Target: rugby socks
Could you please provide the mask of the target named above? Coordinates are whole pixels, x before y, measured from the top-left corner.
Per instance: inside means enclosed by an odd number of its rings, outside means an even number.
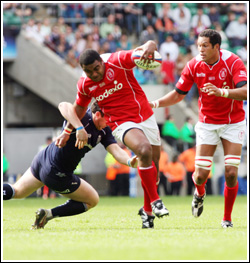
[[[236,186],[232,187],[231,188],[226,185],[226,181],[225,183],[224,194],[224,215],[223,220],[226,221],[231,221],[231,215],[233,208],[234,203],[237,195],[239,186],[238,181],[237,182]]]
[[[198,196],[200,196],[200,197],[204,195],[206,191],[205,188],[205,187],[207,180],[203,183],[201,185],[197,185],[194,178],[194,174],[193,172],[192,179],[193,181],[197,191]]]
[[[150,203],[150,199],[146,189],[142,181],[141,180],[141,184],[144,191],[144,207],[143,207],[145,212],[149,215],[152,215],[152,208]]]
[[[10,200],[13,196],[14,198],[15,192],[15,191],[13,187],[9,184],[5,184],[7,183],[3,184],[3,200]]]
[[[60,217],[71,216],[76,215],[87,211],[88,209],[86,204],[82,202],[78,202],[70,199],[64,204],[51,209],[51,215],[54,219],[56,217]],[[48,220],[51,219],[53,219],[48,216]]]
[[[138,167],[138,172],[142,182],[143,187],[145,188],[144,192],[146,192],[151,203],[155,201],[160,199],[160,198],[157,192],[156,180],[157,176],[157,170],[153,161],[152,160],[152,165],[149,167]]]

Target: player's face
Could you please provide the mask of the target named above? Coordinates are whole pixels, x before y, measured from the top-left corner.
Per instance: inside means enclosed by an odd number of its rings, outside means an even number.
[[[86,73],[87,77],[89,77],[92,81],[97,82],[101,81],[103,79],[105,70],[105,66],[102,60],[101,62],[95,59],[94,63],[90,64],[85,66],[84,64],[82,67],[83,71]]]
[[[198,48],[201,59],[208,64],[213,64],[218,60],[219,56],[219,44],[216,44],[213,48],[208,37],[199,37],[197,43]]]
[[[98,130],[102,130],[103,129],[107,126],[105,118],[102,116],[100,112],[95,112],[97,113],[93,114],[93,121],[95,125],[95,126]]]

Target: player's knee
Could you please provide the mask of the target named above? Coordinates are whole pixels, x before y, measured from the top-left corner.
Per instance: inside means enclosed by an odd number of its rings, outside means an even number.
[[[152,146],[148,143],[143,144],[139,145],[138,149],[138,153],[137,155],[141,160],[145,160],[150,159],[152,160]]]
[[[227,182],[234,182],[236,180],[237,176],[237,169],[235,167],[231,166],[225,166],[225,178]]]
[[[213,157],[211,156],[196,156],[195,159],[195,167],[198,168],[199,168],[210,171],[212,166]]]
[[[241,156],[235,155],[227,155],[224,157],[225,167],[225,168],[230,167],[234,167],[238,168],[240,164],[241,160]]]
[[[92,198],[88,205],[89,205],[89,209],[94,207],[98,204],[99,200],[99,196],[97,192],[95,192],[92,196]]]

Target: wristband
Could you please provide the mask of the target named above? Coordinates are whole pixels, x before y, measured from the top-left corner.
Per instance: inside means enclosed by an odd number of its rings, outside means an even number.
[[[153,108],[158,108],[159,106],[159,100],[154,100],[156,101],[152,101],[153,105]]]
[[[229,94],[229,91],[226,89],[220,89],[221,95],[221,97],[223,97],[227,98]]]
[[[72,130],[73,129],[65,128],[63,132],[64,133],[70,135]]]
[[[79,126],[81,127],[76,128],[77,131],[85,128],[83,126]]]

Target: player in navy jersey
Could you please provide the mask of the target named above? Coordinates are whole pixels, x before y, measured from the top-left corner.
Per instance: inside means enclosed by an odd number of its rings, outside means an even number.
[[[68,103],[60,103],[60,110],[65,119],[72,123],[76,129],[70,131],[64,126],[63,133],[70,133],[70,137],[66,146],[62,148],[56,147],[56,141],[52,143],[43,150],[38,153],[32,161],[31,166],[17,182],[12,186],[9,184],[3,184],[3,199],[8,200],[12,198],[25,198],[41,187],[45,185],[69,199],[65,204],[56,207],[52,209],[46,209],[40,208],[36,213],[36,219],[32,227],[36,229],[44,228],[44,225],[50,220],[56,217],[70,216],[79,214],[85,212],[97,205],[99,198],[98,194],[94,188],[84,180],[73,173],[81,159],[93,148],[100,143],[113,155],[118,162],[133,167],[137,167],[137,156],[131,158],[124,150],[119,147],[111,132],[111,129],[106,125],[106,121],[97,103],[95,101],[80,122],[75,112],[72,104]],[[88,135],[88,140],[84,147],[80,149],[77,144],[78,140],[82,138],[83,126]]]
[[[241,156],[242,145],[246,128],[245,114],[243,108],[243,100],[247,100],[247,74],[245,66],[238,56],[226,50],[220,49],[221,41],[221,36],[216,30],[207,29],[199,34],[197,45],[199,50],[199,55],[188,62],[183,71],[175,89],[156,101],[150,102],[151,107],[155,108],[173,105],[184,99],[185,96],[191,88],[194,82],[198,85],[199,97],[198,103],[199,109],[199,120],[195,127],[196,133],[196,147],[195,170],[193,176],[193,180],[196,188],[194,194],[192,204],[192,213],[194,217],[199,217],[203,210],[203,203],[206,193],[205,186],[212,164],[213,158],[217,145],[221,141],[224,151],[225,173],[224,206],[224,216],[221,223],[223,228],[233,227],[231,216],[233,207],[238,191],[238,182],[237,177]]]
[[[138,172],[144,192],[144,205],[139,211],[142,221],[142,228],[153,228],[154,213],[157,217],[169,216],[169,212],[163,203],[158,194],[157,190],[159,178],[159,171],[160,147],[161,143],[159,129],[153,111],[143,90],[135,78],[132,70],[136,66],[132,58],[133,50],[124,51],[124,50],[113,53],[99,55],[95,50],[87,49],[80,55],[79,62],[83,70],[83,74],[80,78],[77,84],[77,96],[74,105],[76,111],[79,118],[85,113],[86,109],[92,98],[96,99],[106,119],[107,123],[112,130],[112,134],[138,156]],[[149,41],[135,49],[143,51],[142,60],[147,61],[154,57],[154,51],[158,49],[155,41]],[[67,142],[68,138],[68,134],[63,134],[58,138],[57,145],[63,147]],[[86,137],[79,141],[79,147],[82,147],[86,142]],[[71,124],[69,122],[66,127],[71,128]]]

